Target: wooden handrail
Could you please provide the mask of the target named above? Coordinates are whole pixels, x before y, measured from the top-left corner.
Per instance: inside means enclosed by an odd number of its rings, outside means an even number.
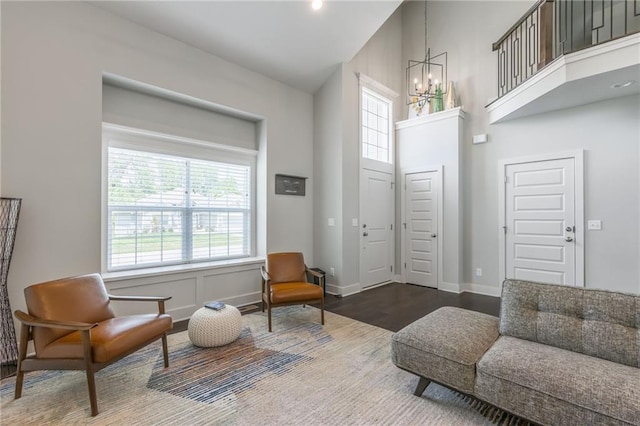
[[[507,39],[512,32],[517,28],[537,9],[542,5],[547,2],[551,3],[555,0],[539,0],[529,9],[528,9],[518,21],[508,29],[506,33],[497,41],[492,44],[492,51],[496,51],[499,47],[502,42]]]

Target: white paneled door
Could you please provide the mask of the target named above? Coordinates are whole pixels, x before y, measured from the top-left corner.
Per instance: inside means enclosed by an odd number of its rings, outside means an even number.
[[[394,203],[394,192],[392,186],[392,175],[384,172],[362,169],[361,184],[361,224],[360,228],[361,236],[361,286],[366,287],[392,280],[393,273],[392,269],[393,249],[393,232],[392,228]]]
[[[576,260],[577,246],[576,227],[583,225],[576,220],[576,202],[582,202],[581,196],[576,197],[576,170],[575,157],[505,165],[505,254],[506,278],[511,278],[567,285],[576,285]]]
[[[436,288],[438,287],[438,246],[437,242],[438,218],[438,191],[439,185],[438,181],[439,175],[436,171],[405,174],[406,191],[405,196],[405,216],[406,236],[405,240],[406,282]]]

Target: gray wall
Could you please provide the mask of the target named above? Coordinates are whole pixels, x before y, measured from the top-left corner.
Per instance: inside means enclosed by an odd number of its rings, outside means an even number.
[[[257,130],[260,147],[258,172],[262,174],[258,190],[259,255],[265,251],[300,250],[313,263],[313,184],[309,183],[307,197],[274,196],[274,174],[282,173],[312,177],[313,172],[313,101],[312,96],[124,20],[84,2],[2,2],[2,169],[2,195],[24,198],[9,280],[9,293],[13,308],[24,308],[22,289],[32,283],[71,275],[100,271],[101,237],[101,138],[103,73],[114,74],[262,117]],[[259,291],[260,281],[255,275],[252,290]],[[238,290],[229,279],[233,291],[248,293],[246,288]],[[230,292],[225,288],[220,294],[225,295]],[[208,297],[218,294],[208,290]]]
[[[316,211],[319,217],[315,221],[315,252],[321,253],[317,259],[319,266],[328,272],[332,266],[336,269],[336,277],[328,277],[330,291],[346,294],[359,290],[359,227],[352,226],[352,218],[359,218],[359,167],[360,153],[359,130],[359,83],[356,73],[363,73],[396,92],[400,92],[403,68],[401,61],[402,18],[399,8],[372,37],[356,56],[347,63],[343,63],[333,76],[314,96],[315,137],[314,142],[315,167],[316,190],[322,194],[316,201]],[[402,100],[398,99],[394,108],[396,120],[402,117]],[[329,227],[326,220],[330,217],[335,218],[335,227]],[[327,148],[331,152],[323,152]]]
[[[636,96],[616,99],[514,120],[489,126],[485,104],[497,95],[497,59],[490,46],[530,7],[529,2],[511,2],[437,1],[429,3],[429,43],[434,53],[449,51],[449,79],[456,81],[458,93],[466,113],[464,151],[464,279],[468,289],[496,294],[499,288],[498,257],[498,160],[531,155],[585,149],[585,219],[599,219],[603,221],[603,231],[586,231],[585,273],[586,286],[640,293],[639,249],[640,195],[638,166],[640,162],[640,98]],[[403,5],[403,50],[405,55],[423,55],[423,39],[416,36],[418,27],[424,30],[424,22],[418,18],[424,3],[408,2]],[[471,134],[489,133],[489,144],[471,145]],[[483,268],[483,277],[473,275],[476,268]]]

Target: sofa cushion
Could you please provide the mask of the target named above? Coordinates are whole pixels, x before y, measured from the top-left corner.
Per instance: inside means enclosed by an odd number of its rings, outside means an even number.
[[[498,318],[481,313],[453,307],[443,307],[410,324],[392,336],[392,360],[395,365],[418,375],[454,388],[466,393],[473,393],[475,376],[475,364],[498,337]]]
[[[640,369],[534,342],[506,336],[501,336],[478,362],[475,395],[485,401],[544,425],[552,418],[554,424],[618,424],[623,421],[636,425],[640,418]]]
[[[506,280],[503,285],[501,305],[500,334],[520,338],[590,355],[631,366],[640,367],[640,296],[600,290],[513,280]]]

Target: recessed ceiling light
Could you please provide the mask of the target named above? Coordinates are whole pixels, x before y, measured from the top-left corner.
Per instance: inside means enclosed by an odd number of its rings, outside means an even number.
[[[321,0],[312,0],[312,9],[314,10],[318,10],[322,7],[323,3],[323,1]]]
[[[612,89],[616,89],[625,88],[630,86],[634,84],[636,82],[633,80],[628,80],[626,81],[613,84],[610,86]]]

